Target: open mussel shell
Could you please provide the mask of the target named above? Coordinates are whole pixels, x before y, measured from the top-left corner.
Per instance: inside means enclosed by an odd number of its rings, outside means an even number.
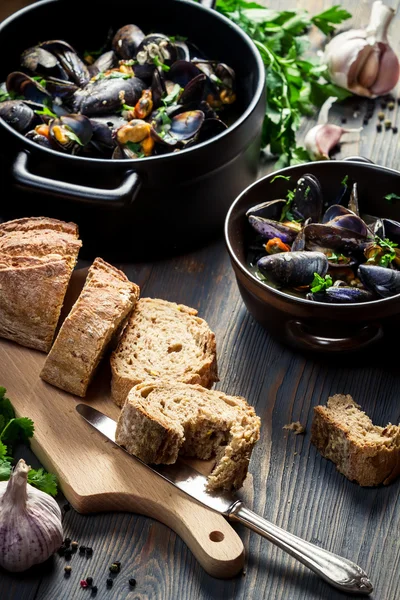
[[[297,182],[295,196],[293,202],[292,211],[301,216],[303,220],[311,219],[311,222],[317,223],[321,221],[323,205],[323,200],[322,189],[318,179],[313,174],[305,173]]]
[[[374,229],[374,234],[378,236],[382,239],[386,238],[395,243],[400,244],[400,222],[385,218],[383,218],[376,221]]]
[[[173,63],[168,74],[168,79],[175,83],[179,84],[181,88],[185,88],[190,81],[202,73],[200,69],[192,62],[187,61],[183,60],[178,60]]]
[[[78,89],[78,86],[70,81],[61,80],[53,77],[49,77],[46,81],[46,90],[50,93],[53,98],[59,98],[65,101],[70,100]]]
[[[146,35],[139,45],[136,51],[135,58],[136,62],[134,66],[135,75],[140,78],[147,79],[152,77],[153,72],[156,67],[156,62],[170,66],[177,60],[177,50],[174,43],[166,35],[157,33]]]
[[[151,89],[153,102],[153,108],[156,109],[160,107],[162,103],[162,99],[167,93],[164,76],[162,70],[156,68],[153,72],[151,85]]]
[[[343,228],[356,233],[363,237],[367,239],[373,239],[373,235],[371,231],[366,224],[360,217],[355,214],[347,214],[339,215],[327,223],[333,226]]]
[[[121,108],[121,97],[123,96],[125,104],[132,106],[136,104],[145,88],[144,84],[138,77],[132,77],[127,79],[117,78],[118,79],[108,78],[100,79],[90,83],[84,90],[79,90],[74,94],[73,103],[73,111],[82,113],[87,116],[96,116],[113,112]]]
[[[117,62],[117,57],[114,51],[110,50],[102,54],[95,60],[93,64],[88,67],[88,70],[91,77],[93,77],[99,74],[109,70],[116,66]]]
[[[37,46],[26,49],[21,55],[21,66],[33,73],[42,75],[45,77],[52,76],[62,80],[68,80],[68,75],[58,60],[56,56],[44,48],[38,46]]]
[[[360,214],[359,208],[358,193],[358,188],[357,183],[354,183],[352,189],[349,202],[348,204],[348,208],[357,215],[359,216]]]
[[[323,291],[314,293],[311,292],[306,295],[307,299],[319,302],[343,304],[353,303],[366,302],[376,299],[376,296],[371,292],[367,290],[355,287],[345,286],[333,286]]]
[[[246,213],[246,217],[249,217],[251,215],[277,221],[280,219],[283,209],[286,204],[286,200],[282,199],[278,199],[274,200],[260,203],[248,209]]]
[[[206,76],[200,73],[200,74],[196,76],[187,83],[180,97],[179,102],[184,105],[192,102],[196,103],[200,103],[203,97],[205,89],[206,81]]]
[[[219,134],[224,132],[228,127],[224,122],[219,119],[214,118],[204,119],[203,125],[201,127],[197,136],[197,143],[203,142],[215,137]]]
[[[21,96],[38,104],[44,105],[46,104],[51,106],[52,102],[52,98],[49,92],[41,85],[38,82],[22,72],[15,71],[9,74],[6,80],[6,87],[8,92],[16,94],[17,96]]]
[[[328,262],[326,257],[323,253],[317,252],[299,252],[284,252],[263,257],[257,261],[258,269],[275,283],[285,287],[289,287],[306,286],[311,284],[316,273],[322,277],[324,277],[328,269]]]
[[[124,60],[128,60],[134,57],[138,48],[145,37],[144,32],[137,26],[133,24],[129,24],[118,29],[113,38],[112,43],[112,47],[117,56]]]
[[[30,129],[36,118],[34,111],[27,104],[20,100],[8,100],[0,103],[0,117],[7,123],[20,133],[24,133]]]
[[[285,224],[280,222],[253,215],[249,215],[248,220],[252,228],[265,240],[271,239],[277,237],[281,239],[286,244],[291,244],[295,239],[299,231],[297,226],[286,223]]]
[[[177,52],[177,60],[181,60],[190,61],[191,56],[190,55],[190,50],[188,44],[182,40],[175,40],[175,42],[174,42]]]
[[[46,136],[39,134],[34,130],[32,130],[25,134],[26,138],[31,140],[35,143],[41,146],[50,149],[54,148],[50,141]]]
[[[81,146],[86,146],[91,140],[93,133],[92,125],[89,119],[83,115],[77,114],[70,114],[52,120],[49,129],[51,138],[58,147],[66,151],[71,151],[76,150]]]
[[[338,216],[341,216],[349,214],[354,214],[353,212],[344,206],[340,204],[334,204],[328,207],[323,215],[321,222],[323,223],[327,223],[329,222]]]
[[[55,55],[70,79],[80,87],[84,87],[90,80],[90,74],[87,66],[81,59],[73,48],[69,44],[62,40],[50,40],[41,43],[40,47]]]
[[[363,251],[363,246],[366,242],[366,237],[356,231],[329,224],[315,223],[310,223],[304,227],[304,233],[307,249],[314,250],[318,248],[328,248],[341,253]]]
[[[380,297],[385,298],[400,294],[400,271],[384,267],[361,264],[358,270],[358,275],[365,287],[375,293]]]
[[[193,111],[186,111],[174,116],[171,121],[170,134],[178,140],[187,140],[195,136],[203,125],[204,119],[204,113],[198,109]]]

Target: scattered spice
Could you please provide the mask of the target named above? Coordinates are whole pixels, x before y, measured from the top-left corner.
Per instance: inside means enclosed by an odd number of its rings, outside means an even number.
[[[398,127],[396,126],[392,128],[392,131],[394,134],[398,132]]]
[[[79,553],[81,554],[85,554],[86,548],[85,546],[81,545],[79,548]]]
[[[87,588],[88,586],[87,582],[85,581],[87,580],[81,580],[80,582],[80,586],[83,588]]]
[[[92,589],[92,594],[95,595],[96,595],[98,590],[97,586],[93,586]]]
[[[87,576],[86,581],[88,585],[88,586],[92,586],[93,582],[93,578],[92,577],[88,577]]]
[[[304,426],[298,421],[297,422],[293,422],[289,424],[284,425],[283,429],[289,430],[293,431],[296,435],[305,433],[306,430]]]
[[[120,566],[118,564],[114,563],[113,562],[109,568],[109,569],[111,573],[119,573],[120,571]]]
[[[60,557],[64,556],[65,552],[65,547],[63,544],[57,551],[57,552]]]
[[[64,556],[66,560],[70,560],[72,557],[72,553],[71,549],[67,548],[64,553]]]
[[[383,121],[385,117],[385,116],[384,112],[380,111],[377,116],[380,121]]]
[[[64,567],[65,576],[66,574],[68,577],[71,573],[72,569],[70,565],[68,565]]]
[[[120,569],[121,566],[121,562],[119,561],[114,561],[113,565],[114,564],[117,565]]]
[[[130,578],[129,580],[129,584],[132,588],[133,587],[136,585],[136,579],[134,578]]]
[[[369,120],[366,116],[363,120],[363,124],[366,125],[368,125],[369,121]]]
[[[394,102],[392,101],[388,103],[388,108],[389,110],[393,110],[395,106]]]
[[[72,542],[71,543],[71,548],[73,552],[76,552],[78,548],[78,542],[74,541]]]
[[[71,540],[70,538],[65,538],[63,544],[64,542],[64,545],[67,549],[70,546]]]
[[[382,126],[379,122],[376,126],[377,131],[380,132],[382,131]]]
[[[113,585],[113,580],[111,578],[107,578],[106,583],[107,587],[112,587]]]
[[[90,547],[86,547],[85,551],[87,556],[91,556],[93,553],[93,549]]]
[[[392,122],[389,120],[385,120],[384,125],[385,125],[385,129],[388,130],[391,128]]]
[[[341,119],[341,123],[343,123],[343,124],[347,123],[347,119],[346,117],[342,117]]]
[[[65,513],[69,511],[71,509],[71,505],[67,502],[67,503],[63,505],[63,510]]]
[[[387,103],[384,101],[382,101],[381,104],[380,103],[381,108],[385,109],[387,107]]]
[[[400,105],[400,97],[398,98],[397,99],[397,104]]]

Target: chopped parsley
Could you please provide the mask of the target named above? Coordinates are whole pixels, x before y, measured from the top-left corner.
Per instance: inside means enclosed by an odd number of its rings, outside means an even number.
[[[381,248],[384,252],[380,257],[378,261],[378,265],[384,267],[388,267],[391,262],[396,258],[396,250],[395,250],[398,246],[398,244],[390,241],[388,238],[382,239],[378,236],[375,236],[375,242],[377,246]],[[375,262],[376,257],[379,256],[379,250],[378,248],[374,255],[366,262]]]
[[[126,144],[126,145],[138,158],[142,158],[146,156],[145,155],[142,150],[140,143],[136,143],[128,141]]]
[[[74,141],[79,144],[77,145],[84,146],[80,139],[68,126],[64,125],[64,132],[67,137],[73,141]]]
[[[344,255],[341,253],[337,254],[333,252],[329,255],[327,255],[327,259],[331,262],[335,262],[339,263],[340,262],[345,263],[349,262],[349,258]]]
[[[342,185],[347,187],[349,177],[350,176],[346,175],[341,182]]]
[[[45,79],[40,76],[33,76],[32,79],[36,81],[39,85],[45,88],[47,83]]]
[[[57,115],[52,111],[47,107],[49,106],[44,105],[42,110],[34,110],[34,113],[38,115],[45,115],[50,116],[53,118],[57,118]]]
[[[296,189],[292,190],[287,191],[287,198],[286,203],[284,206],[279,220],[282,221],[287,220],[292,221],[299,222],[299,220],[295,218],[290,209],[293,203],[295,196]]]
[[[400,196],[395,193],[390,193],[386,195],[385,194],[384,199],[386,199],[388,202],[392,202],[394,200],[400,200]]]
[[[311,284],[310,288],[312,293],[321,292],[319,291],[324,291],[329,288],[333,285],[333,281],[330,275],[328,274],[324,276],[326,277],[321,277],[318,273],[314,272],[314,278]]]
[[[179,84],[175,84],[173,88],[169,94],[164,98],[162,100],[164,106],[169,106],[177,102],[177,100],[183,88],[181,88]]]
[[[154,64],[158,67],[160,67],[163,71],[168,72],[170,69],[171,68],[167,65],[161,62],[157,55],[153,59]]]
[[[279,175],[275,175],[270,182],[271,183],[278,179],[283,179],[289,181],[290,181],[291,177],[292,176]]]

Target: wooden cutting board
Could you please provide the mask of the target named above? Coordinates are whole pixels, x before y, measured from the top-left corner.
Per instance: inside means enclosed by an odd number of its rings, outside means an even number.
[[[35,422],[35,432],[32,441],[32,449],[46,469],[57,474],[61,490],[74,508],[81,513],[112,511],[130,511],[151,517],[169,526],[184,540],[202,566],[210,575],[220,578],[232,577],[240,571],[244,563],[244,548],[240,538],[224,517],[194,501],[110,442],[83,420],[75,409],[77,403],[85,402],[117,421],[119,409],[112,401],[110,395],[110,374],[107,359],[103,363],[84,400],[60,390],[42,381],[39,376],[46,354],[0,339],[0,385],[5,387],[18,416],[27,416]],[[76,296],[83,283],[85,273],[77,272],[74,277],[66,310]]]

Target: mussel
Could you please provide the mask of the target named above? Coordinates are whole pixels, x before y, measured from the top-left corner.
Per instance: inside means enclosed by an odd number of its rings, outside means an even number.
[[[296,216],[300,217],[304,221],[308,219],[315,223],[319,222],[321,220],[323,204],[323,199],[321,186],[317,178],[313,174],[306,173],[297,181],[295,195],[292,210]]]
[[[367,302],[376,299],[376,296],[371,292],[367,290],[348,286],[332,286],[323,291],[314,293],[310,292],[305,296],[309,299],[318,302],[345,304],[352,303]]]
[[[74,94],[73,101],[73,108],[75,112],[79,112],[84,115],[91,116],[106,114],[122,108],[122,104],[135,105],[139,99],[145,87],[144,83],[137,77],[130,77],[126,79],[120,78],[106,78],[97,80],[86,86],[83,90],[79,90]]]
[[[137,26],[133,24],[128,24],[117,30],[112,41],[112,46],[115,53],[122,59],[128,60],[134,57],[138,48],[145,37],[144,32]]]
[[[20,133],[24,133],[30,129],[36,117],[34,111],[25,102],[18,100],[11,100],[0,103],[0,117],[7,123]]]
[[[367,289],[368,289],[376,293],[379,297],[384,298],[396,295],[400,293],[400,271],[384,267],[376,266],[366,264],[362,264],[359,266],[358,273],[359,277]]]
[[[250,215],[248,219],[250,224],[253,228],[263,239],[267,240],[278,236],[284,243],[292,243],[298,234],[300,229],[297,223],[291,222],[282,223],[278,221],[275,221],[258,216]]]
[[[56,56],[65,71],[71,80],[79,86],[83,87],[90,81],[90,75],[87,66],[70,45],[64,41],[60,40],[51,40],[40,43],[39,47],[46,50]]]
[[[77,114],[68,115],[62,116],[51,121],[49,128],[51,138],[58,147],[66,152],[75,153],[79,148],[87,145],[91,140],[93,133],[91,122],[87,117]]]
[[[328,261],[325,255],[319,252],[306,252],[298,251],[296,252],[287,252],[265,256],[258,260],[257,265],[260,271],[275,283],[285,287],[290,287],[307,286],[311,284],[316,272],[319,276],[324,277],[328,270]]]

